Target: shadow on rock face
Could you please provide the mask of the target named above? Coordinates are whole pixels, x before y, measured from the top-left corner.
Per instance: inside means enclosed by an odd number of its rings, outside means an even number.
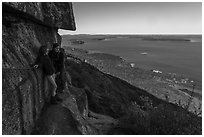
[[[44,135],[81,135],[81,133],[78,129],[77,126],[78,122],[74,119],[70,111],[70,110],[67,109],[57,104],[58,105],[53,105],[49,106],[46,108],[38,121],[36,126],[35,129],[32,134],[37,135],[37,134]]]

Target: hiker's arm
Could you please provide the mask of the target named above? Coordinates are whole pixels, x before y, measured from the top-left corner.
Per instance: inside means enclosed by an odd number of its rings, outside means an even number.
[[[59,70],[61,74],[64,70],[65,65],[64,62],[65,58],[64,60],[65,56],[61,56],[59,64],[60,66],[60,70]]]
[[[64,60],[65,56],[65,53],[63,49],[61,49],[61,51],[59,61],[59,65],[62,66],[64,65],[64,62],[65,58]]]
[[[63,53],[62,54],[62,55],[60,59],[60,64],[61,66],[64,65],[64,59],[65,57]]]

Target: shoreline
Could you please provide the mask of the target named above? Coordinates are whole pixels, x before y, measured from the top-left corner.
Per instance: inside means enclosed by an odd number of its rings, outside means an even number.
[[[169,72],[168,70],[168,72],[162,71],[159,69],[153,68],[155,69],[151,68],[146,68],[138,66],[140,67],[138,67],[135,62],[130,62],[125,60],[123,57],[111,54],[101,52],[97,51],[90,51],[78,48],[69,47],[65,47],[65,46],[62,48],[71,48],[72,51],[74,51],[74,50],[78,52],[78,56],[79,54],[83,55],[86,54],[86,56],[88,55],[96,57],[96,56],[100,56],[107,59],[108,58],[110,60],[115,59],[117,58],[123,62],[127,63],[129,67],[134,68],[141,69],[145,71],[151,71],[151,72],[163,75],[165,75],[166,78],[168,75],[168,79],[170,77],[177,77],[178,79],[178,76],[181,80],[180,83],[185,84],[189,84],[191,83],[187,81],[191,81],[195,82],[196,81],[201,83],[196,85],[201,86],[200,84],[202,84],[201,82],[192,78],[186,74],[182,74],[173,72]],[[180,82],[175,79],[173,79],[174,83],[177,83]],[[181,79],[182,77],[184,79]]]
[[[69,45],[74,48],[86,49],[90,53],[100,53],[104,52],[109,54],[123,56],[127,61],[131,63],[135,63],[135,66],[146,69],[150,68],[153,69],[157,69],[161,71],[172,73],[176,73],[180,74],[187,75],[188,78],[192,79],[198,83],[202,83],[202,78],[201,73],[202,71],[200,66],[200,57],[194,58],[199,61],[198,63],[193,63],[193,60],[188,61],[190,55],[189,50],[193,50],[193,53],[197,55],[198,47],[194,51],[188,44],[194,39],[201,41],[202,35],[190,36],[192,35],[183,35],[179,36],[175,35],[170,36],[168,35],[165,36],[161,35],[93,35],[89,36],[81,34],[83,35],[68,35],[63,36],[63,40],[62,45]],[[122,41],[126,41],[129,39],[131,44],[127,48],[134,46],[132,43],[135,42],[137,43],[139,41],[138,45],[137,52],[134,53],[128,50],[126,55],[126,53],[123,54],[115,52],[115,48],[111,44],[118,44],[121,51],[126,49],[120,47],[126,43]],[[182,48],[187,44],[188,50],[182,51],[180,46],[178,46],[178,49],[173,46],[169,52],[171,53],[168,53],[164,48],[160,48],[163,42],[168,45],[165,41],[171,40],[179,42],[180,41],[185,43],[181,44]],[[152,41],[148,42],[150,38],[159,42],[153,42],[152,52],[149,48],[151,42]],[[83,41],[83,44],[69,43],[73,40]],[[139,45],[147,43],[143,41],[147,41],[148,48],[145,49]],[[169,57],[169,54],[176,54],[179,53],[179,55],[175,57]],[[161,50],[155,51],[156,48],[159,48],[154,44],[158,45]],[[168,58],[169,59],[166,61],[160,57]],[[104,49],[98,46],[106,45]],[[106,48],[110,45],[110,51]],[[181,59],[185,59],[184,62],[179,61]],[[178,50],[178,52],[174,53],[173,50]],[[110,39],[112,41],[106,41],[106,39]],[[188,41],[187,43],[183,42],[187,39]],[[167,55],[163,54],[163,52],[167,52]],[[183,58],[179,57],[184,54]],[[198,44],[193,44],[197,47]],[[174,59],[179,59],[175,62]],[[122,37],[124,40],[120,41]],[[95,49],[94,46],[98,44]],[[135,38],[137,40],[131,40]],[[116,46],[116,51],[118,51],[117,48]],[[161,56],[157,56],[161,54]],[[116,42],[119,41],[119,43]],[[200,51],[199,54],[200,56]]]
[[[113,54],[101,53],[95,53],[82,49],[65,46],[62,47],[65,49],[66,53],[73,55],[82,60],[84,60],[84,62],[94,66],[101,71],[105,73],[119,78],[126,81],[134,86],[138,87],[145,90],[159,98],[163,99],[176,104],[180,103],[183,105],[187,104],[189,100],[189,98],[193,98],[192,102],[191,103],[190,111],[192,111],[196,108],[199,108],[202,103],[202,86],[196,86],[193,90],[193,87],[191,83],[191,80],[184,77],[184,76],[173,73],[171,74],[159,71],[160,70],[151,70],[139,68],[135,65],[131,67],[131,62],[127,62],[126,60],[119,56],[111,55]]]
[[[201,81],[197,79],[195,75],[194,77],[188,75],[188,74],[176,72],[173,72],[167,69],[163,68],[155,67],[141,66],[141,64],[138,64],[138,66],[135,62],[129,61],[128,61],[124,58],[120,56],[112,54],[100,52],[101,51],[91,51],[83,49],[82,49],[79,47],[70,47],[70,48],[80,51],[81,53],[85,53],[92,56],[93,54],[95,56],[99,55],[105,57],[103,58],[108,58],[103,55],[105,55],[109,57],[109,59],[116,58],[116,57],[119,58],[129,64],[131,68],[132,67],[138,68],[148,71],[153,71],[155,73],[162,73],[166,75],[170,75],[172,77],[177,76],[175,77],[179,77],[180,81],[180,82],[184,84],[189,83],[189,81],[193,81],[193,84],[197,85],[199,87],[202,87],[202,78]],[[174,79],[175,83],[179,81],[175,80]],[[199,89],[202,90],[201,88]]]

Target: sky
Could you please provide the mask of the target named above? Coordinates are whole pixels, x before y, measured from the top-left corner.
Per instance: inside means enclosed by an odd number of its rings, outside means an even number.
[[[71,31],[59,30],[60,34],[104,34],[194,34],[194,33],[198,34],[202,33],[202,2],[74,2],[73,5],[76,27],[76,31]]]

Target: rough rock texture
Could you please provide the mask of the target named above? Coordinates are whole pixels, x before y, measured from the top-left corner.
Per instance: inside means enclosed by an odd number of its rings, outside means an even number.
[[[107,134],[110,129],[115,127],[117,125],[118,121],[115,119],[107,115],[99,114],[93,112],[88,108],[89,103],[85,90],[87,89],[75,87],[67,82],[67,86],[63,93],[58,93],[59,97],[64,101],[53,106],[53,105],[45,107],[46,108],[43,112],[38,120],[32,133],[32,134],[53,135],[66,135],[70,134],[73,135],[77,134],[82,135],[80,134],[87,135],[94,135],[103,134],[101,135]],[[69,75],[68,72],[67,75]],[[69,77],[71,76],[66,76]]]
[[[50,95],[50,86],[47,80],[44,82],[44,77],[40,69],[34,70],[29,66],[35,61],[39,47],[43,45],[51,46],[52,42],[61,42],[61,38],[57,32],[57,28],[63,28],[71,30],[75,30],[75,25],[71,3],[3,3],[2,6],[3,11],[2,22],[3,22],[2,29],[2,86],[2,134],[30,134],[35,122],[38,118],[45,103],[49,101]]]
[[[57,3],[51,2],[47,3],[43,2],[4,2],[3,5],[3,11],[7,11],[5,12],[16,14],[22,18],[24,18],[32,20],[50,27],[57,28],[65,29],[70,30],[74,30],[76,29],[75,24],[73,12],[71,3],[67,3],[61,2]]]
[[[50,85],[46,79],[44,84],[44,76],[40,69],[35,70],[30,67],[30,64],[34,63],[39,47],[46,44],[50,47],[53,42],[61,43],[61,38],[57,33],[57,28],[64,28],[74,30],[75,28],[72,10],[70,3],[3,3],[3,9],[2,44],[2,99],[2,134],[47,134],[51,135],[58,134],[82,134],[86,135],[101,134],[202,134],[202,125],[201,118],[177,106],[161,100],[141,89],[133,86],[126,82],[120,79],[107,74],[103,73],[94,67],[74,57],[70,57],[66,56],[65,65],[66,75],[64,75],[66,79],[66,88],[62,93],[58,94],[62,100],[55,105],[49,104],[50,96]]]

